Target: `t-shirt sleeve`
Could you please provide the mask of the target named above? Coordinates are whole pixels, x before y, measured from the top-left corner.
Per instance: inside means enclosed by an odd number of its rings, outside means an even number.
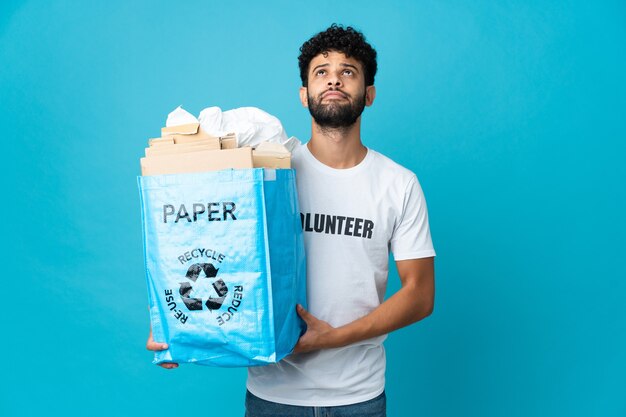
[[[433,246],[430,232],[426,202],[420,184],[414,175],[409,183],[405,192],[401,213],[399,219],[396,223],[390,243],[391,250],[396,261],[402,260],[423,258],[436,256]]]

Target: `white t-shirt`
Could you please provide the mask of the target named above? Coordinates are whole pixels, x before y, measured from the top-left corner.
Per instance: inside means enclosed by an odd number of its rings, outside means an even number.
[[[379,153],[369,149],[366,156],[357,166],[346,169],[334,169],[316,160],[304,144],[293,152],[292,161],[297,174],[297,184],[307,260],[307,296],[308,310],[316,317],[335,327],[341,326],[367,315],[382,302],[387,286],[389,250],[393,252],[395,261],[435,256],[430,234],[426,203],[416,175]],[[262,399],[285,404],[305,406],[334,406],[352,404],[374,398],[384,390],[385,378],[385,354],[382,343],[387,336],[381,336],[344,347],[291,355],[276,364],[249,368],[247,386],[248,390]]]

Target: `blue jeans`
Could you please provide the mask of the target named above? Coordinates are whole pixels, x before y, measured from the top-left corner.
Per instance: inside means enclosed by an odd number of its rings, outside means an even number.
[[[386,417],[386,397],[384,392],[375,398],[364,402],[342,406],[320,407],[295,406],[276,403],[264,400],[257,397],[247,390],[245,403],[246,411],[245,417]]]

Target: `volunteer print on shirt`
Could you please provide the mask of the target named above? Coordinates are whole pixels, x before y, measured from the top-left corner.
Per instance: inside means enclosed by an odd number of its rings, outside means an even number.
[[[374,221],[357,217],[337,215],[320,214],[316,213],[301,213],[302,228],[304,232],[310,232],[351,236],[371,239],[374,226]]]

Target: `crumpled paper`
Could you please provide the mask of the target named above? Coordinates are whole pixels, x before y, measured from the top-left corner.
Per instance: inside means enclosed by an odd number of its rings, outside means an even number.
[[[214,136],[222,136],[234,132],[237,137],[238,147],[250,146],[255,147],[263,142],[278,143],[285,146],[289,151],[293,151],[296,147],[300,145],[300,141],[294,137],[288,138],[280,121],[274,116],[256,107],[244,107],[223,111],[218,107],[209,107],[202,110],[198,118],[196,118],[180,106],[169,114],[166,123],[167,127],[198,122],[204,131]]]

